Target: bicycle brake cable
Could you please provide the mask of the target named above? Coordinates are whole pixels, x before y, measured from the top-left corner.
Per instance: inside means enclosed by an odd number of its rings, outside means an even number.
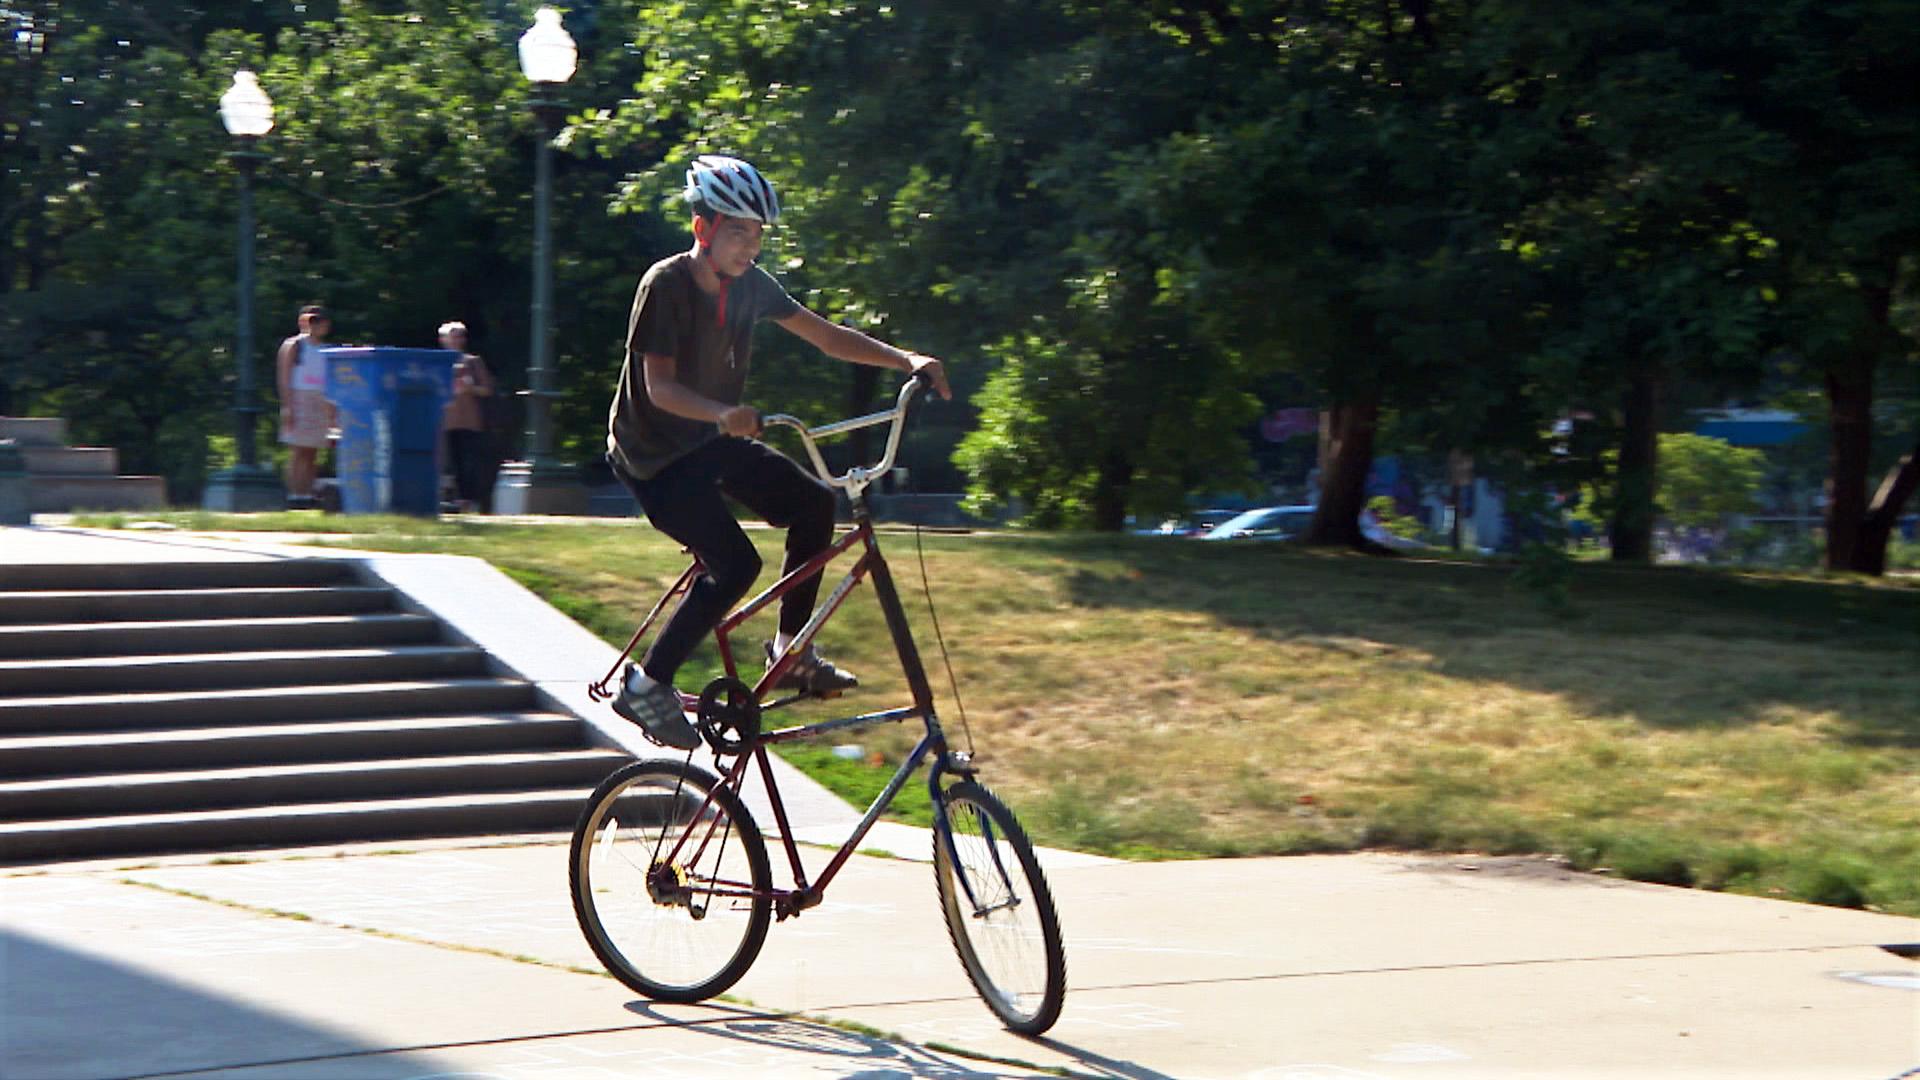
[[[923,587],[931,622],[947,673],[967,744],[967,751],[970,757],[974,754],[974,744],[963,703],[934,607],[924,555],[921,527],[916,523],[915,527],[916,547],[922,579]]]

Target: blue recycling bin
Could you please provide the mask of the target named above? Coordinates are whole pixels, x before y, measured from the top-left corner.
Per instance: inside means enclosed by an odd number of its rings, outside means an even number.
[[[352,514],[392,512],[434,517],[439,510],[440,430],[443,411],[451,395],[452,370],[461,355],[453,350],[386,347],[335,347],[321,350],[327,367],[327,394],[338,409],[340,436],[335,457],[343,513]]]

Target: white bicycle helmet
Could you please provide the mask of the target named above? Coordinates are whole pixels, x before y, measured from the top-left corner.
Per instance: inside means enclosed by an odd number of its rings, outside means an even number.
[[[720,214],[774,224],[780,216],[779,201],[772,186],[751,164],[736,158],[718,155],[700,155],[686,174],[687,185],[685,194],[688,201],[704,202]]]

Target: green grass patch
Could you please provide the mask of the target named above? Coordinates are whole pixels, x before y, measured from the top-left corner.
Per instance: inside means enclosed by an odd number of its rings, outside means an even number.
[[[1490,562],[1369,558],[1267,545],[1085,535],[925,535],[926,561],[985,779],[1019,812],[1036,842],[1130,857],[1153,858],[1362,849],[1558,854],[1576,865],[1630,878],[1920,915],[1920,600],[1915,580],[1681,568],[1629,569],[1577,560],[1553,567],[1559,603],[1542,606],[1522,567]],[[186,528],[318,531],[316,542],[382,550],[447,552],[486,558],[617,646],[686,564],[676,545],[640,523],[596,525],[295,515],[170,515]],[[862,587],[822,633],[825,651],[862,675],[862,690],[843,701],[797,707],[791,723],[892,707],[910,700],[876,604]],[[791,761],[863,807],[915,743],[917,727],[884,725],[855,734],[867,755],[846,762],[824,745],[781,749]],[[912,536],[882,536],[953,740],[967,744],[927,620]],[[899,820],[927,821],[925,786],[913,778],[894,810]],[[697,689],[720,670],[710,649],[681,671],[682,688]],[[780,563],[780,533],[753,531],[768,567]],[[735,641],[772,636],[768,612]]]

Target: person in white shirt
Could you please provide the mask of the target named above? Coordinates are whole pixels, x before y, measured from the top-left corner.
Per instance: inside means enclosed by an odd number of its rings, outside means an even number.
[[[323,307],[310,305],[302,309],[298,318],[299,334],[283,340],[277,354],[277,381],[280,400],[280,441],[290,448],[287,469],[288,504],[290,508],[310,508],[316,505],[313,492],[319,450],[328,444],[330,430],[335,424],[335,409],[325,396],[326,374],[322,353],[332,322]]]

